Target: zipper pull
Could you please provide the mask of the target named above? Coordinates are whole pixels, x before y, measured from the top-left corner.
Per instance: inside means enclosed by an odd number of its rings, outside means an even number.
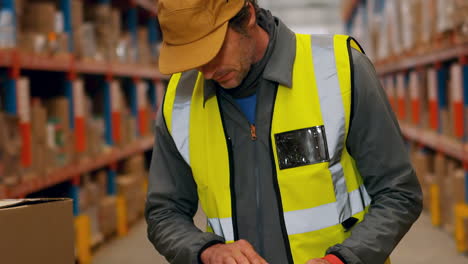
[[[257,140],[256,129],[255,125],[254,124],[250,124],[251,139],[254,141]]]

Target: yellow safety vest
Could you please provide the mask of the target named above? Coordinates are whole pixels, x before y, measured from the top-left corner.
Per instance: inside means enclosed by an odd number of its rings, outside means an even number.
[[[352,83],[350,57],[351,47],[363,52],[352,38],[344,35],[326,36],[315,36],[296,34],[296,55],[293,71],[293,87],[278,86],[271,127],[271,142],[276,174],[276,191],[281,202],[282,222],[287,234],[290,250],[294,263],[304,263],[310,259],[323,257],[328,248],[343,241],[352,234],[343,226],[343,222],[353,217],[359,222],[363,219],[371,200],[367,193],[355,162],[346,149],[346,140],[350,122]],[[203,209],[207,216],[209,225],[208,230],[224,237],[227,242],[232,242],[237,238],[234,230],[232,216],[231,170],[230,149],[223,127],[218,100],[216,95],[204,101],[204,78],[200,72],[193,87],[177,86],[182,74],[176,74],[172,76],[164,101],[163,114],[169,131],[181,155],[190,166],[197,185],[199,198]],[[278,136],[288,132],[301,130],[316,134],[326,133],[326,147],[327,153],[322,160],[316,160],[302,166],[289,166],[287,159],[280,157],[281,146],[277,144]]]

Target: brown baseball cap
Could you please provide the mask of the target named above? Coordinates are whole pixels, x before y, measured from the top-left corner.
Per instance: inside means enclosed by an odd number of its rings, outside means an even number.
[[[237,14],[245,4],[245,0],[159,0],[158,7],[158,16],[163,36],[163,43],[160,51],[159,64],[159,69],[161,73],[166,74],[181,72],[201,66],[209,62],[217,55],[223,44],[226,34],[229,20]]]

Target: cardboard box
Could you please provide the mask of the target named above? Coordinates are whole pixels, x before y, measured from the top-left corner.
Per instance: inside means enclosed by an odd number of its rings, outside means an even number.
[[[141,64],[150,64],[151,62],[151,53],[149,44],[148,29],[147,27],[139,27],[138,30],[137,34],[138,48],[138,56],[139,60],[137,61]]]
[[[67,98],[65,97],[56,97],[46,101],[46,106],[49,117],[54,117],[58,118],[63,126],[67,129],[70,127],[69,112],[69,103]]]
[[[421,186],[425,187],[428,183],[426,178],[429,170],[428,162],[429,158],[429,154],[425,153],[421,151],[416,151],[414,154],[414,167]]]
[[[47,115],[46,110],[39,98],[35,98],[32,100],[31,115],[31,121],[32,141],[32,166],[33,170],[38,176],[42,176],[46,174],[47,168],[51,165],[47,161],[48,154],[46,152],[49,150],[47,146]]]
[[[2,263],[15,264],[28,264],[32,263],[45,264],[71,264],[75,262],[74,253],[74,222],[71,199],[26,199],[28,200],[0,201],[0,217],[1,221],[0,228],[0,254]]]
[[[121,175],[117,177],[118,193],[124,197],[126,203],[127,213],[127,222],[131,224],[135,222],[142,214],[144,210],[146,195],[143,189],[143,181],[141,177],[136,177],[130,173],[125,175]]]
[[[466,203],[466,192],[465,187],[466,189],[465,177],[465,173],[463,169],[460,168],[455,170],[454,175],[454,199],[456,204],[461,203]]]
[[[84,210],[84,214],[88,216],[90,221],[91,241],[91,246],[94,247],[101,243],[103,240],[103,236],[100,229],[99,222],[98,204],[92,204],[85,212]]]
[[[22,169],[21,166],[21,148],[22,142],[19,132],[19,117],[0,112],[0,134],[0,163],[2,163],[2,174],[0,174],[0,183],[7,185],[14,185],[19,182]]]
[[[49,118],[49,119],[53,119],[56,123],[55,125],[60,139],[57,143],[57,148],[59,152],[63,157],[59,157],[58,166],[61,166],[67,164],[74,159],[74,138],[71,130],[70,130],[69,107],[69,103],[67,97],[56,97],[46,101],[45,104]]]
[[[453,233],[454,229],[455,202],[454,197],[454,191],[455,187],[454,184],[455,178],[454,180],[455,166],[456,166],[455,161],[451,160],[447,160],[447,165],[446,163],[447,169],[446,174],[443,182],[443,186],[441,188],[441,204],[442,224],[445,231],[449,233]]]
[[[434,184],[435,180],[435,177],[433,173],[431,172],[427,174],[425,178],[426,178],[427,185],[423,186],[423,206],[424,210],[430,211],[431,205],[432,196],[431,193],[431,185]]]
[[[25,5],[23,19],[22,23],[23,29],[22,31],[28,32],[32,32],[41,33],[47,36],[50,32],[55,32],[55,22],[57,9],[54,2],[42,1],[30,1]]]
[[[439,186],[441,189],[444,183],[444,178],[446,177],[447,169],[447,162],[446,158],[443,154],[439,153],[438,152],[435,156],[434,166],[435,176],[435,183],[439,185]]]
[[[99,187],[101,196],[100,198],[102,199],[106,197],[107,191],[108,176],[106,171],[105,170],[101,170],[97,172],[96,177],[96,183]]]
[[[124,161],[123,168],[123,172],[126,173],[138,174],[143,173],[146,171],[145,160],[144,154],[140,154],[133,156],[128,159]]]
[[[98,217],[99,221],[99,225],[102,235],[106,238],[112,235],[116,231],[117,227],[117,215],[116,198],[112,196],[106,196],[100,201],[99,206]]]

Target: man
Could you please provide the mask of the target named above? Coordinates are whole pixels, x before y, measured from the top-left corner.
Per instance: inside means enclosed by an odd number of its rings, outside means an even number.
[[[254,0],[159,0],[158,15],[164,40],[160,56],[160,72],[172,75],[157,122],[155,147],[152,160],[146,214],[149,241],[172,263],[321,263],[376,264],[388,262],[388,256],[421,213],[421,190],[410,163],[400,131],[372,65],[354,40],[346,36],[312,36],[295,34],[269,12],[259,8]],[[196,228],[192,221],[199,201],[208,219],[208,233]]]

